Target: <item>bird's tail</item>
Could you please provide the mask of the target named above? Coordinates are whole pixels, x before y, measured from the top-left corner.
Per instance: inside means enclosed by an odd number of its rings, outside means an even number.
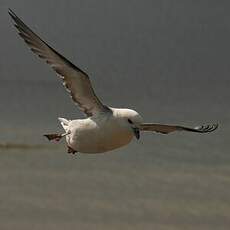
[[[63,134],[52,133],[50,134],[45,134],[44,136],[48,138],[48,140],[52,141],[51,140],[59,141],[64,137],[69,134],[70,134],[69,127],[69,122],[72,120],[68,120],[64,118],[58,118],[58,119],[61,123],[62,126],[65,131],[65,133]]]
[[[58,118],[58,119],[61,123],[61,124],[65,131],[69,130],[68,129],[69,122],[72,120],[68,120],[64,118]]]

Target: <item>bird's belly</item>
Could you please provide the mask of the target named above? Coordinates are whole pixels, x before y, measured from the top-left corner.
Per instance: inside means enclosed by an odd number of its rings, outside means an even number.
[[[132,139],[133,137],[133,133],[129,131],[122,129],[116,129],[111,130],[108,128],[103,130],[99,129],[79,130],[74,131],[71,137],[67,140],[68,145],[75,150],[84,153],[101,153],[109,151],[123,146],[128,144]]]

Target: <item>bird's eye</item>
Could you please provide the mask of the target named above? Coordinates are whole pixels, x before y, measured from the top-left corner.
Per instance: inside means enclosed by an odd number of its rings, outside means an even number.
[[[134,124],[133,123],[129,118],[128,121],[130,124]]]

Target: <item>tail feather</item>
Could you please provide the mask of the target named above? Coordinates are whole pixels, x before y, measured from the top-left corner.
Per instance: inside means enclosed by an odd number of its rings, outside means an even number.
[[[58,119],[62,124],[67,126],[69,123],[71,121],[64,118],[58,118]]]
[[[70,120],[68,120],[64,118],[58,118],[58,119],[61,123],[61,124],[65,131],[67,131]]]
[[[70,120],[68,120],[64,118],[58,118],[58,119],[61,123],[62,126],[66,132],[67,133],[62,134],[58,134],[54,133],[42,135],[44,136],[50,141],[54,140],[56,141],[60,141],[62,137],[63,137],[69,134],[70,133],[69,129],[69,125],[68,127]]]

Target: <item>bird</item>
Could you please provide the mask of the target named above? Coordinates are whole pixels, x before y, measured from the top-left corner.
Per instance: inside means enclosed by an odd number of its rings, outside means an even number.
[[[93,88],[88,74],[79,68],[67,59],[48,44],[35,33],[10,9],[8,12],[12,19],[13,19],[14,25],[17,29],[19,34],[33,52],[46,61],[62,80],[67,91],[74,102],[86,116],[85,118],[72,120],[63,118],[58,118],[65,132],[61,133],[53,133],[43,135],[50,141],[60,141],[64,136],[66,140],[67,152],[71,154],[79,153],[103,153],[128,145],[135,136],[138,140],[140,137],[140,133],[144,131],[155,132],[165,134],[177,131],[185,131],[199,133],[210,133],[217,129],[218,124],[204,125],[191,128],[178,125],[172,125],[149,123],[144,123],[141,115],[133,109],[123,108],[115,108],[105,105],[97,96]]]

